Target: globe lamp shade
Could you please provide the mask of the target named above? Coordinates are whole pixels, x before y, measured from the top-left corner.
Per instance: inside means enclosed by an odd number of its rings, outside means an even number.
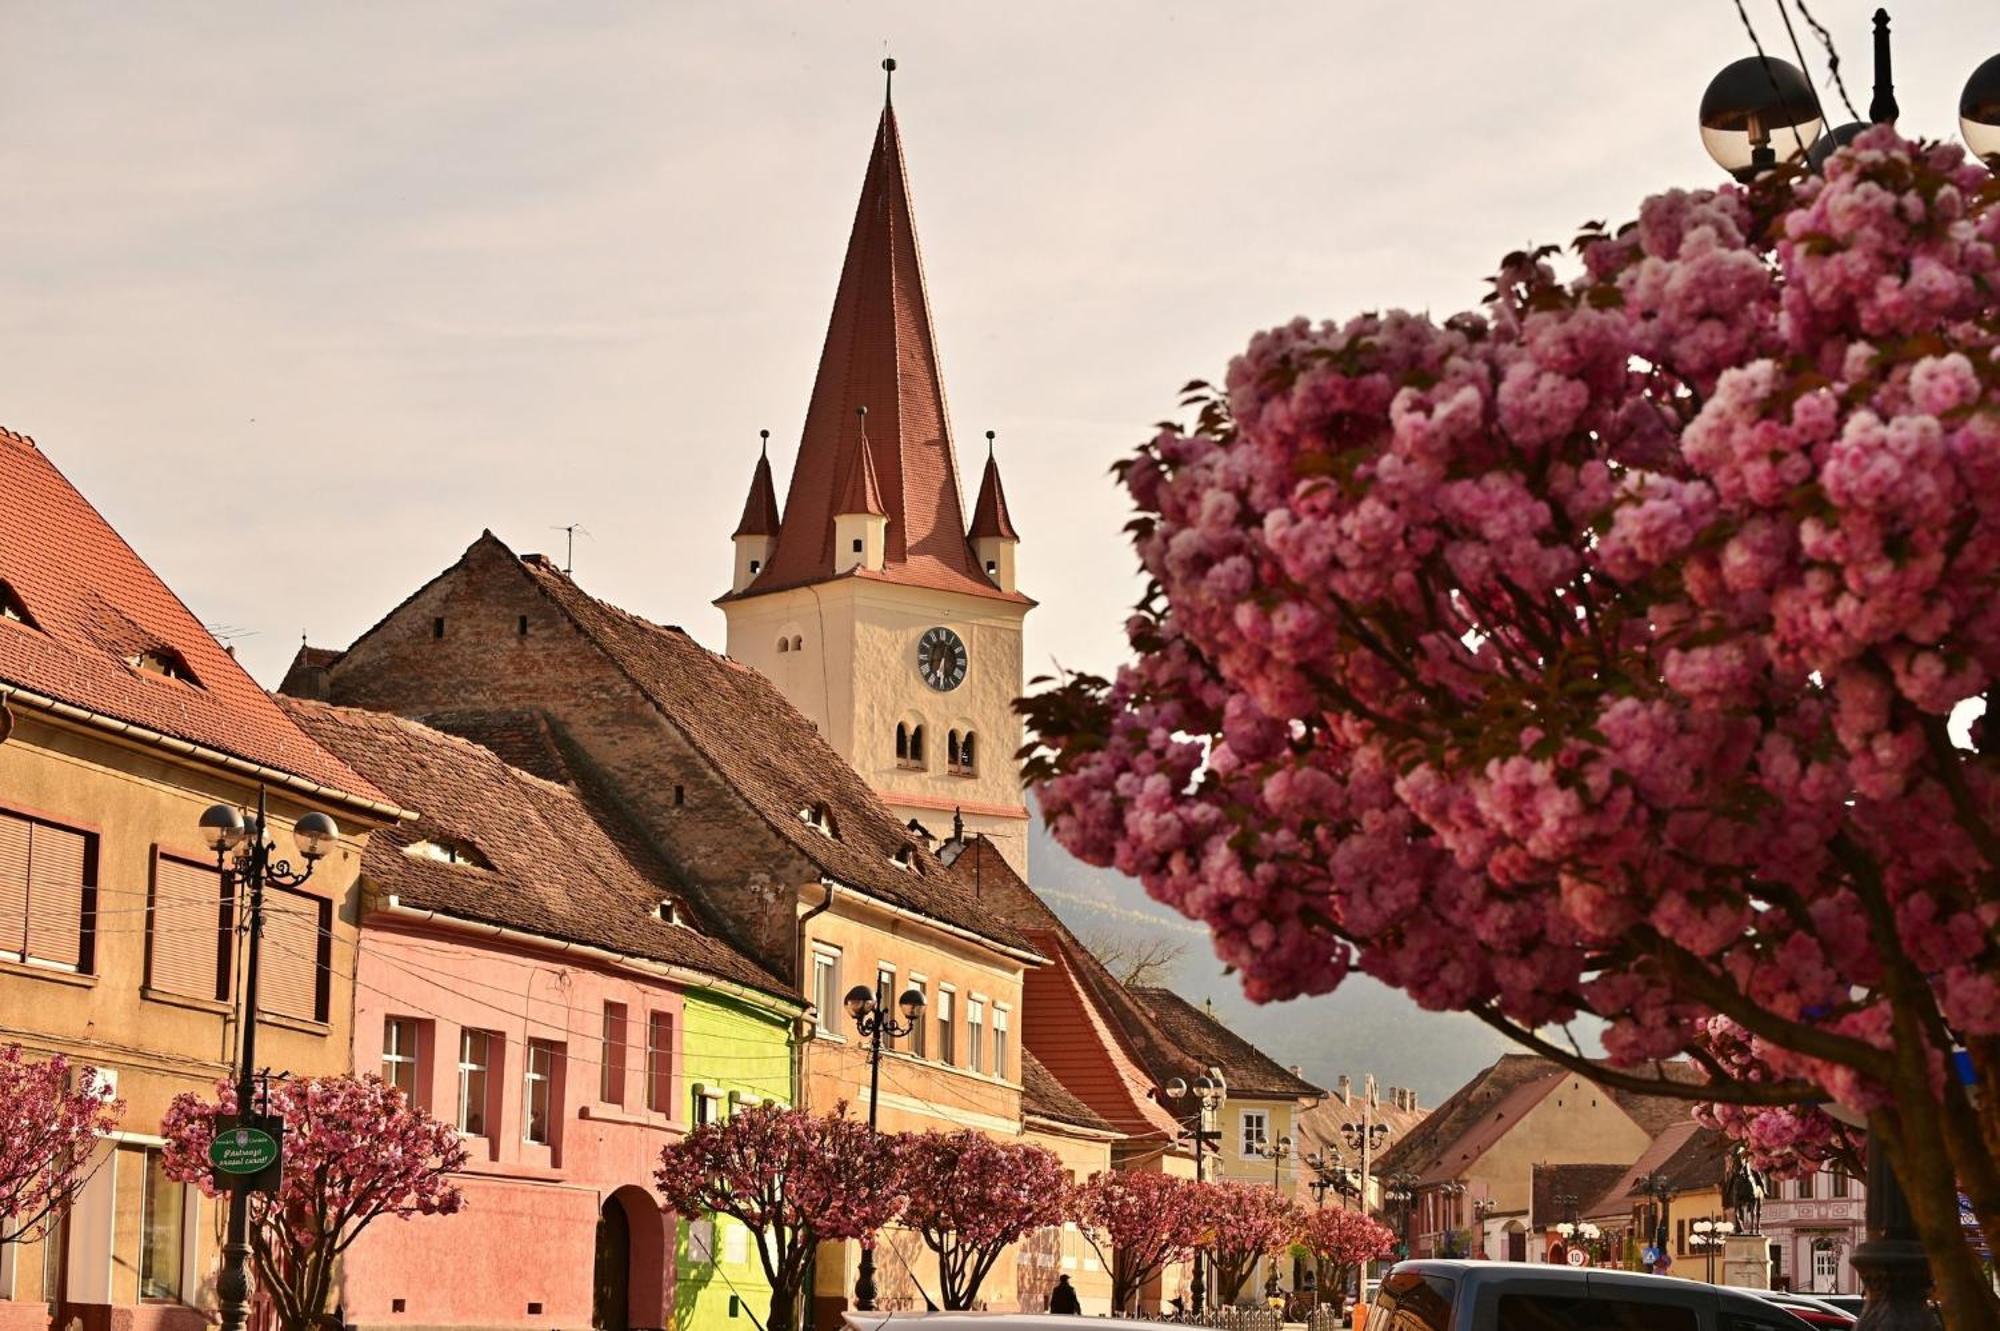
[[[1995,55],[1982,63],[1973,73],[1962,92],[1959,109],[1961,133],[1969,149],[1992,169],[2000,170],[2000,55]]]
[[[1710,156],[1736,179],[1747,182],[1782,163],[1802,160],[1825,127],[1816,96],[1804,75],[1789,62],[1752,56],[1730,63],[1715,76],[1704,93],[1699,114],[1702,141]]]

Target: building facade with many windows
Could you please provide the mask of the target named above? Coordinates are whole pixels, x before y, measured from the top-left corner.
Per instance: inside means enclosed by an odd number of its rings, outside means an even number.
[[[368,834],[400,814],[378,789],[298,729],[28,438],[0,430],[0,437],[0,713],[0,1042],[21,1045],[31,1059],[61,1053],[125,1104],[116,1132],[102,1146],[84,1191],[63,1221],[40,1242],[0,1244],[0,1327],[82,1324],[86,1331],[193,1331],[208,1321],[223,1217],[214,1203],[164,1175],[158,1130],[169,1101],[183,1091],[210,1095],[231,1069],[239,1036],[235,1002],[243,977],[238,941],[242,907],[196,830],[202,811],[216,802],[253,807],[265,788],[279,854],[295,860],[289,827],[309,810],[333,815],[344,835],[302,888],[269,892],[261,978],[259,1063],[298,1075],[342,1072],[349,1066],[354,886]]]

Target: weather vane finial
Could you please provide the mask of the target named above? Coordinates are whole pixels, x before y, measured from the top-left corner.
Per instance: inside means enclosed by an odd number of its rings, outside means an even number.
[[[768,452],[768,441],[770,433],[767,427],[759,431],[761,443],[760,446],[760,454],[767,456]]]
[[[893,75],[897,67],[897,62],[893,57],[885,56],[880,65],[885,72],[885,106],[892,105],[892,95]]]
[[[994,445],[996,432],[990,429],[985,432],[985,437],[988,444],[989,454],[989,460],[993,457]]]

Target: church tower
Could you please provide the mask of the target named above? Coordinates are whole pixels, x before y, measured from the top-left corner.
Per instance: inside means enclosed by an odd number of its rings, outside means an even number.
[[[960,815],[968,831],[988,833],[1016,869],[1025,875],[1028,820],[1015,759],[1023,731],[1010,703],[1023,692],[1022,624],[1031,602],[1016,587],[1017,539],[988,432],[988,454],[970,525],[966,520],[896,118],[884,100],[782,515],[776,506],[768,459],[760,455],[738,531],[732,590],[717,601],[726,614],[728,653],[770,677],[898,814],[942,838]]]

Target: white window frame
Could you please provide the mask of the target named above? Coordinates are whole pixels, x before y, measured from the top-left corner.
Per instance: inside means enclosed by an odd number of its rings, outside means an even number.
[[[523,1093],[522,1138],[525,1143],[544,1146],[551,1146],[555,1133],[555,1119],[561,1111],[555,1100],[555,1076],[562,1049],[558,1042],[531,1038],[525,1044],[523,1062]],[[544,1134],[540,1139],[533,1136],[533,1111],[534,1089],[537,1083],[546,1083],[547,1119],[543,1126]],[[546,1069],[536,1072],[537,1054],[546,1056],[548,1065]]]
[[[992,1058],[992,1075],[1003,1080],[1007,1079],[1010,1048],[1008,1038],[1011,1031],[1011,1007],[996,1003],[993,1007],[993,1014],[991,1026]]]
[[[843,955],[841,949],[816,942],[813,946],[813,1001],[817,1011],[816,1038],[839,1040],[844,1038],[839,1028]],[[825,991],[825,1003],[821,1002],[820,977],[823,972],[828,976]]]
[[[418,1018],[389,1015],[384,1018],[384,1046],[382,1059],[388,1082],[395,1084],[394,1070],[405,1065],[410,1067],[410,1087],[408,1094],[412,1104],[416,1103],[420,1080],[420,1061],[421,1033]],[[400,1043],[391,1039],[391,1033],[400,1030],[408,1030],[411,1046],[404,1053]]]
[[[1239,1153],[1244,1159],[1261,1158],[1255,1148],[1267,1148],[1270,1141],[1270,1110],[1245,1108],[1239,1111]],[[1255,1139],[1253,1143],[1253,1123],[1255,1127]]]
[[[938,1061],[947,1066],[958,1066],[958,1056],[956,987],[947,983],[939,983],[937,997],[938,1010],[937,1019],[941,1034],[937,1056]]]
[[[969,997],[966,1006],[967,1041],[969,1060],[965,1066],[975,1073],[985,1073],[984,1025],[987,1002],[984,996],[975,993]]]
[[[492,1033],[482,1029],[466,1027],[460,1030],[458,1065],[457,1112],[454,1125],[461,1134],[492,1139],[497,1125],[486,1122],[491,1100],[492,1050],[494,1038]],[[470,1074],[474,1072],[481,1074],[483,1098],[478,1108],[482,1121],[482,1130],[476,1133],[466,1126],[469,1108]],[[483,1041],[482,1062],[472,1064],[470,1049],[473,1036]]]
[[[932,1015],[929,1010],[930,988],[926,975],[912,971],[907,978],[908,986],[923,994],[926,1000],[924,1013],[912,1024],[914,1028],[907,1040],[907,1050],[914,1058],[923,1059],[928,1057],[929,1044],[928,1031]]]

